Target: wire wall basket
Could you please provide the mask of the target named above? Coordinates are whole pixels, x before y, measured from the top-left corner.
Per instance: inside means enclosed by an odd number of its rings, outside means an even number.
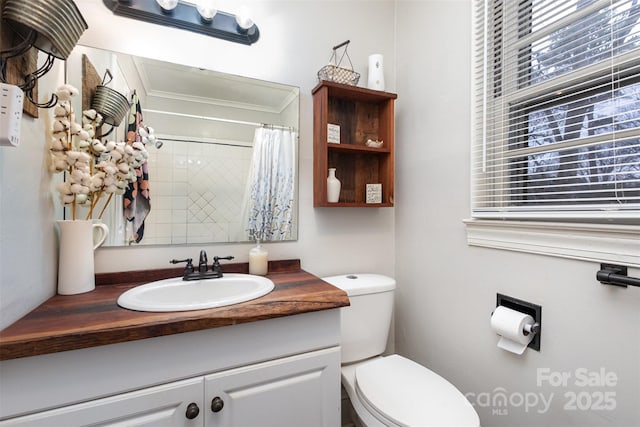
[[[359,82],[360,74],[354,71],[352,63],[347,51],[350,40],[346,41],[333,47],[333,51],[328,65],[321,68],[318,72],[318,76],[319,80],[323,80],[355,86]],[[342,62],[346,55],[350,68],[341,67]],[[337,62],[337,50],[344,47],[342,54]]]

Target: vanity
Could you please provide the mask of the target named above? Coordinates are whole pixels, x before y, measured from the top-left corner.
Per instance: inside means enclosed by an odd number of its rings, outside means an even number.
[[[265,296],[236,305],[196,311],[160,313],[130,311],[119,307],[115,301],[121,293],[142,283],[180,275],[180,268],[96,275],[96,291],[72,296],[55,296],[0,333],[0,426],[26,425],[35,426],[109,425],[168,426],[335,426],[340,424],[340,308],[350,304],[345,293],[300,268],[299,260],[270,262],[268,276],[275,284],[274,290]],[[247,273],[248,264],[223,265],[223,272]]]

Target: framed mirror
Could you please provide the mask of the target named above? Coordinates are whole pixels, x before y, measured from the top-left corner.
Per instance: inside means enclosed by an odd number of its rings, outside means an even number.
[[[75,97],[73,109],[78,117],[91,106],[92,91],[99,85],[105,85],[125,96],[133,108],[118,127],[102,126],[103,140],[126,141],[128,125],[138,105],[142,127],[153,132],[155,140],[146,143],[149,196],[149,208],[144,214],[142,228],[132,220],[122,196],[116,196],[108,205],[101,219],[110,229],[106,246],[200,244],[251,241],[258,236],[255,227],[260,227],[261,240],[297,240],[298,186],[297,182],[299,109],[299,88],[290,86],[78,45],[66,62],[66,78],[68,83],[81,90],[82,96]],[[277,168],[284,164],[288,165],[285,190],[269,188],[265,181],[283,172]],[[256,199],[271,198],[267,202],[278,207],[258,213]],[[281,159],[264,169],[264,155]],[[61,209],[61,216],[68,218],[68,209]],[[276,215],[281,222],[271,222]]]

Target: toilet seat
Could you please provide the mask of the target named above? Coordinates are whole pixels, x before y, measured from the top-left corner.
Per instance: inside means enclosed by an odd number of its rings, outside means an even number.
[[[479,427],[479,419],[473,407],[460,391],[447,381],[427,368],[399,355],[384,356],[358,365],[355,369],[355,391],[361,403],[371,414],[385,425],[396,426],[418,426],[423,427],[432,426]]]

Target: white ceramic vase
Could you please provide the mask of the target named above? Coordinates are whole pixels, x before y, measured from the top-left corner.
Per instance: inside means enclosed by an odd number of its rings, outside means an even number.
[[[328,170],[329,172],[327,180],[327,201],[330,203],[338,203],[339,199],[341,187],[341,183],[335,174],[336,170],[335,168],[329,168]]]
[[[94,250],[103,244],[108,234],[108,227],[101,223],[94,223],[90,220],[62,220],[57,221],[59,232],[58,293],[62,295],[70,295],[88,292],[95,290]]]
[[[383,91],[385,90],[384,72],[384,64],[383,55],[379,54],[373,54],[368,57],[368,88],[371,89]]]

